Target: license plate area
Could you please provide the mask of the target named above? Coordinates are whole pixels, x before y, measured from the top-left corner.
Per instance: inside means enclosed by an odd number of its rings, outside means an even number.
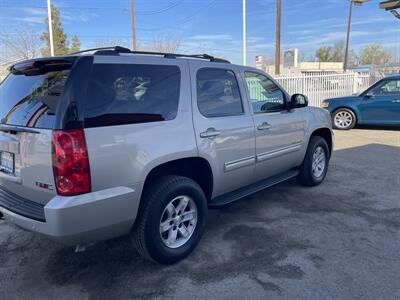
[[[15,158],[14,153],[9,152],[5,151],[1,151],[0,154],[0,171],[1,171],[8,174],[13,175],[15,171]]]

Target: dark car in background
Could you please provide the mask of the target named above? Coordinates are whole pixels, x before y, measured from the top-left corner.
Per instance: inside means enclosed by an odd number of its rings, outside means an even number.
[[[332,121],[334,128],[345,130],[351,129],[358,124],[369,125],[400,125],[400,74],[385,77],[357,96],[350,96],[323,100],[322,106],[330,112],[332,116]]]

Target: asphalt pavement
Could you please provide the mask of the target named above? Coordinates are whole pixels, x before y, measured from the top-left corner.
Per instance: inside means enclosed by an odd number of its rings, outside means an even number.
[[[96,244],[85,252],[76,254],[73,249],[56,243],[38,235],[27,232],[0,221],[0,299],[196,299],[400,299],[400,129],[382,128],[362,128],[344,132],[335,131],[335,149],[326,180],[322,185],[314,188],[301,187],[294,179],[217,210],[211,210],[205,235],[196,250],[184,262],[171,266],[160,266],[142,259],[133,248],[128,237],[120,238]]]

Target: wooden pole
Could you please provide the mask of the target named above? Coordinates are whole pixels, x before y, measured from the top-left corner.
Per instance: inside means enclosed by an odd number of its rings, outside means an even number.
[[[137,50],[136,41],[135,21],[134,18],[134,0],[130,0],[130,7],[131,21],[132,39],[132,49],[133,51]]]
[[[277,6],[276,25],[276,44],[275,63],[275,75],[279,75],[280,73],[280,65],[281,57],[280,53],[281,35],[281,0],[277,0]]]

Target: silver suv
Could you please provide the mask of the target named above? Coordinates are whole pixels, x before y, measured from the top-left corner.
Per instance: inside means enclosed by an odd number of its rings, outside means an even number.
[[[82,245],[131,233],[132,240],[141,254],[159,263],[168,264],[181,260],[193,250],[203,234],[209,207],[219,207],[296,176],[303,185],[316,186],[324,180],[333,146],[330,115],[326,110],[307,106],[307,98],[300,94],[290,96],[268,75],[254,68],[234,65],[224,60],[205,55],[187,55],[133,52],[120,46],[61,57],[41,58],[18,63],[10,68],[10,73],[0,86],[0,216],[22,228],[42,234],[68,245]]]

